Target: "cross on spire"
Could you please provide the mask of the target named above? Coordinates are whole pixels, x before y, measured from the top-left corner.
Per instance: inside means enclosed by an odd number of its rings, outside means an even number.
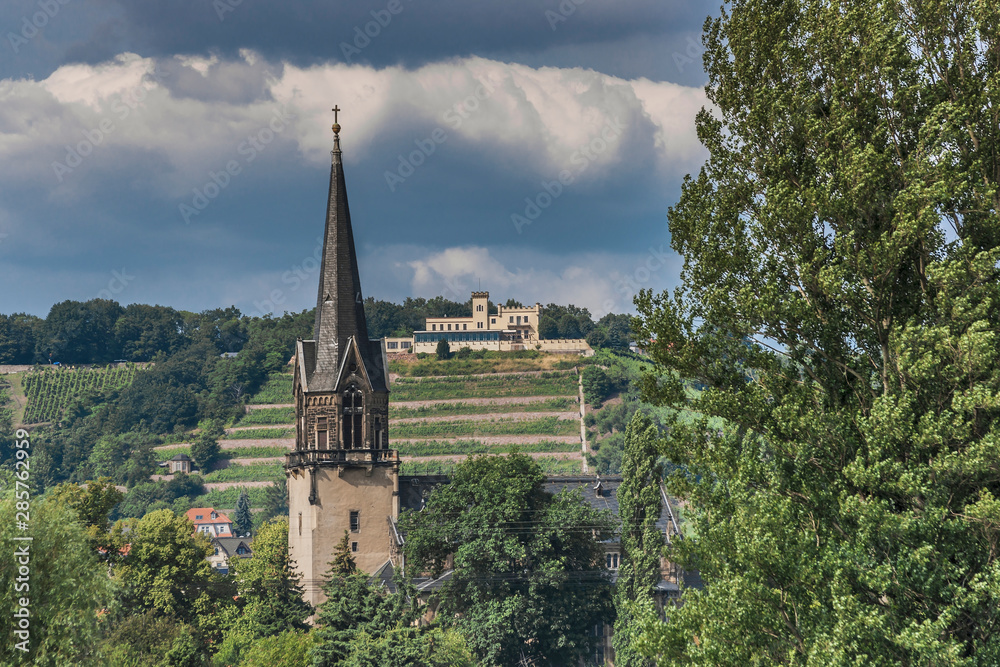
[[[337,117],[338,117],[338,113],[340,110],[338,105],[334,105],[336,106],[331,110],[335,113],[335,123],[338,122]]]

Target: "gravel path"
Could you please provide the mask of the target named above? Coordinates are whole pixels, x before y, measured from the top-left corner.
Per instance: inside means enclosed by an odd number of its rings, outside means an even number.
[[[390,438],[390,449],[394,443],[403,443],[418,444],[433,441],[437,442],[454,443],[462,441],[473,441],[488,445],[517,444],[529,445],[538,442],[579,443],[579,435],[558,436],[552,435],[509,435],[507,436],[472,436],[453,438]]]
[[[446,455],[418,456],[401,456],[399,460],[404,461],[457,460],[465,460],[470,455],[454,454]],[[578,452],[555,452],[533,453],[523,452],[533,458],[555,458],[563,460],[580,460],[583,456]],[[506,454],[497,454],[501,456]]]
[[[236,432],[241,432],[266,429],[294,428],[296,424],[292,423],[290,424],[255,425],[247,426],[243,426],[227,428],[225,430],[226,435]]]
[[[224,459],[219,463],[225,463],[225,465],[213,467],[213,469],[222,469],[236,465],[243,466],[261,464],[284,464],[284,457],[262,457],[260,458],[242,458]]]
[[[390,373],[390,381],[394,381],[398,379],[403,379],[407,381],[438,380],[447,379],[452,379],[457,377],[468,378],[500,377],[507,376],[536,376],[544,374],[565,374],[576,373],[575,369],[567,370],[545,370],[529,371],[468,374],[436,376],[401,376],[395,373]]]
[[[398,418],[390,420],[390,430],[392,424],[424,423],[439,422],[488,421],[492,422],[499,421],[528,421],[541,418],[556,417],[561,420],[579,420],[579,413],[575,412],[531,412],[493,413],[462,415],[453,415],[405,418]]]
[[[276,408],[294,408],[294,404],[288,403],[290,404],[249,404],[245,406],[247,412],[254,410]]]
[[[246,447],[282,446],[292,449],[295,443],[295,438],[281,438],[277,439],[247,439],[225,440],[219,441],[220,450],[228,450]],[[155,450],[166,450],[177,449],[183,447],[190,447],[192,443],[178,443],[154,447]]]

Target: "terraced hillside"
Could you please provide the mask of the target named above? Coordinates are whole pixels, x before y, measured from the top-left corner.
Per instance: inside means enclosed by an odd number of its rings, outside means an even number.
[[[565,356],[545,355],[535,358],[480,360],[465,365],[428,359],[406,363],[395,361],[390,364],[392,380],[390,399],[390,445],[399,451],[405,474],[447,472],[458,461],[471,454],[506,453],[516,448],[535,457],[549,474],[579,474],[585,465],[582,450],[578,374]],[[249,399],[244,417],[228,429],[220,445],[223,455],[213,470],[204,475],[210,495],[202,497],[205,503],[224,508],[233,505],[240,486],[248,486],[254,503],[265,487],[283,478],[283,454],[294,447],[294,415],[291,400],[291,374],[284,372],[273,375],[259,393]],[[159,446],[156,453],[164,461],[179,453],[190,453],[189,443]],[[434,362],[452,375],[432,375]]]

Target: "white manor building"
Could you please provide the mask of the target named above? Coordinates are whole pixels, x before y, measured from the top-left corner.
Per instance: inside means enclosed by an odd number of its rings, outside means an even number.
[[[407,351],[434,353],[440,340],[446,340],[453,351],[463,348],[507,351],[536,349],[547,352],[575,353],[589,356],[594,352],[584,339],[543,339],[539,337],[538,330],[541,307],[538,303],[530,307],[507,307],[497,304],[495,313],[489,313],[489,292],[472,292],[472,314],[468,317],[446,317],[426,318],[424,331],[415,331],[412,337],[385,337],[386,352],[390,353]]]

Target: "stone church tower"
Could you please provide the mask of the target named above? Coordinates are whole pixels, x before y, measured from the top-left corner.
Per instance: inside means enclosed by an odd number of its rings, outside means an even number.
[[[339,138],[340,125],[335,122],[329,193],[313,340],[299,340],[296,345],[293,387],[296,417],[296,445],[285,461],[289,498],[289,550],[297,571],[302,575],[306,601],[317,605],[325,597],[320,589],[334,550],[346,531],[358,568],[371,574],[391,559],[391,521],[398,516],[399,457],[388,445],[388,366],[382,342],[368,338],[356,253],[348,204]]]

